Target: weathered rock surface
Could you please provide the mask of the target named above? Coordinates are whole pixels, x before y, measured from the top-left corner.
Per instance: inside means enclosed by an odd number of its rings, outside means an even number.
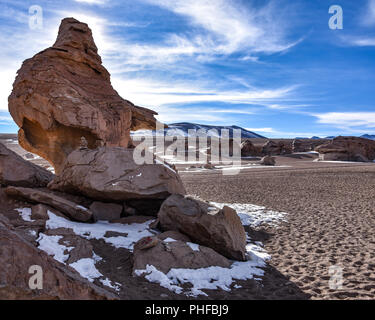
[[[314,151],[316,147],[317,147],[326,143],[327,143],[327,140],[325,139],[295,139],[292,144],[293,152],[305,152]]]
[[[0,227],[0,299],[16,300],[43,299],[69,299],[82,300],[117,299],[117,297],[109,292],[90,283],[81,277],[74,270],[63,265],[39,250],[23,239],[11,229],[12,228],[1,220]],[[34,290],[30,289],[29,284],[30,279],[36,272],[29,274],[29,268],[35,265],[41,266],[43,273],[43,289]]]
[[[355,137],[344,137],[340,136],[333,139],[332,142],[319,146],[315,150],[319,152],[320,160],[343,161],[351,161],[366,162],[375,160],[375,141],[363,138]]]
[[[63,169],[60,174],[50,183],[49,188],[63,192],[78,193],[91,198],[104,201],[122,201],[136,199],[164,199],[173,194],[185,194],[185,190],[178,174],[172,169],[166,165],[162,164],[146,164],[140,165],[136,164],[133,158],[134,149],[128,149],[117,147],[104,147],[93,150],[87,149],[80,149],[76,150],[69,155]],[[132,202],[132,207],[136,204]]]
[[[155,239],[155,242],[150,241],[153,245],[150,247],[145,247],[142,239],[134,245],[134,257],[133,274],[137,270],[141,270],[146,269],[147,265],[151,265],[164,273],[168,273],[172,268],[195,269],[217,266],[229,268],[231,264],[230,261],[210,248],[203,246],[199,246],[195,251],[185,242],[177,240],[169,242]]]
[[[263,165],[270,166],[274,166],[276,163],[276,161],[274,157],[269,156],[265,156],[260,160],[260,164]]]
[[[269,140],[263,145],[262,150],[262,154],[265,155],[281,155],[288,154],[292,153],[292,149],[291,145],[288,144],[281,141],[275,142],[276,141]]]
[[[40,203],[48,205],[54,208],[67,216],[72,219],[83,222],[90,222],[93,220],[93,216],[90,210],[75,203],[66,199],[49,192],[44,191],[39,189],[35,189],[19,187],[14,187],[10,186],[5,189],[5,193],[9,196],[14,197],[20,199],[24,199],[31,202],[36,203]]]
[[[32,163],[25,160],[20,156],[14,152],[5,147],[1,142],[0,144],[0,185],[9,185],[27,187],[45,187],[52,180],[54,175],[50,172]]]
[[[192,241],[211,248],[230,259],[246,261],[246,234],[236,211],[228,207],[221,209],[211,206],[207,203],[192,198],[179,195],[171,195],[162,205],[158,214],[158,222],[163,231],[177,231],[188,236]]]
[[[250,140],[246,140],[241,143],[241,156],[244,157],[258,156],[261,154],[261,150],[255,146],[254,145]]]
[[[105,203],[96,201],[91,204],[91,205],[89,209],[93,214],[95,218],[95,220],[101,220],[112,221],[110,220],[120,219],[123,208],[121,205],[112,203]]]
[[[103,66],[90,29],[87,24],[80,22],[73,18],[62,19],[56,42],[53,46],[42,51],[24,62],[13,85],[13,90],[9,98],[9,110],[13,118],[19,127],[19,143],[26,150],[39,155],[50,162],[58,174],[67,155],[76,149],[82,136],[86,138],[89,148],[94,148],[99,145],[128,147],[132,145],[130,130],[147,129],[155,129],[156,122],[153,111],[139,107],[120,97],[111,85],[109,73]]]

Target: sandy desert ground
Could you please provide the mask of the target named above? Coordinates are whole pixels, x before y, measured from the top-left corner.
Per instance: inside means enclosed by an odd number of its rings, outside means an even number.
[[[276,157],[277,167],[262,167],[255,165],[256,159],[249,159],[244,162],[244,167],[238,175],[223,175],[221,169],[211,170],[190,169],[187,164],[176,164],[188,193],[213,202],[251,204],[263,206],[270,210],[287,213],[285,220],[276,225],[263,225],[247,231],[252,240],[262,242],[266,251],[271,257],[261,281],[250,280],[237,282],[238,288],[233,287],[230,292],[219,290],[204,290],[210,295],[202,299],[375,299],[375,239],[374,235],[375,223],[375,164],[316,162],[317,155],[312,153],[302,153]],[[186,299],[186,296],[178,295],[145,280],[131,277],[130,273],[131,267],[129,254],[120,248],[118,253],[105,252],[99,240],[94,246],[96,252],[106,259],[113,259],[110,264],[98,267],[100,271],[114,278],[115,281],[126,284],[120,295],[124,299]],[[330,269],[333,265],[342,269],[342,287],[333,290]],[[25,157],[27,153],[15,143],[15,135],[2,135],[0,141]],[[33,158],[29,155],[31,161],[43,166],[49,166],[43,159]],[[118,267],[123,267],[122,277],[118,276]]]

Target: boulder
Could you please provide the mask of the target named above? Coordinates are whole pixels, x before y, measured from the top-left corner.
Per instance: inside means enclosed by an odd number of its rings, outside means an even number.
[[[10,186],[5,189],[5,193],[9,196],[24,200],[29,201],[33,203],[40,203],[48,205],[54,208],[70,218],[77,221],[84,222],[89,222],[93,221],[93,216],[90,210],[80,205],[50,192],[44,191],[40,189],[35,189],[19,187],[14,187]]]
[[[5,147],[1,142],[0,144],[0,185],[7,185],[27,187],[45,187],[52,180],[54,175],[50,172],[30,162],[25,160],[20,156],[14,152]]]
[[[274,157],[269,156],[265,156],[260,160],[260,164],[263,165],[270,166],[274,166],[276,163],[276,161]]]
[[[363,138],[357,137],[344,137],[340,136],[335,138],[330,142],[322,145],[314,149],[319,152],[319,160],[340,161],[350,161],[367,162],[375,160],[375,141]]]
[[[120,219],[123,208],[121,205],[112,203],[105,203],[96,201],[91,204],[90,209],[95,218],[95,220],[104,220],[109,221],[111,220]]]
[[[87,140],[89,149],[102,145],[128,147],[132,145],[130,130],[149,129],[155,129],[156,121],[154,117],[155,112],[138,106],[120,97],[111,84],[110,75],[103,65],[93,38],[92,33],[88,25],[73,18],[64,18],[61,23],[56,41],[53,46],[41,51],[33,57],[24,61],[13,85],[13,90],[9,98],[9,111],[19,128],[18,137],[20,145],[28,151],[37,154],[47,160],[54,166],[56,173],[60,172],[62,164],[69,153],[76,149],[82,136]]]
[[[160,271],[166,274],[173,268],[184,269],[197,269],[215,266],[229,268],[232,262],[210,248],[203,246],[195,246],[192,244],[177,240],[173,241],[157,240],[157,237],[148,237],[149,239],[142,239],[135,244],[134,249],[134,255],[133,274],[137,275],[137,270],[142,270],[146,269],[147,265],[151,265]],[[150,246],[145,246],[145,240],[151,244]]]
[[[173,230],[185,234],[194,242],[211,248],[228,258],[242,261],[246,260],[246,234],[236,211],[226,206],[222,209],[214,207],[205,202],[190,197],[179,195],[171,195],[162,205],[158,214],[158,222],[162,230],[167,231]]]
[[[118,299],[115,295],[91,283],[84,279],[74,270],[56,261],[27,242],[7,225],[0,221],[0,299],[13,300],[47,299],[82,300],[87,300]],[[31,289],[29,285],[30,279],[36,271],[29,272],[30,266],[40,266],[43,273],[43,284],[42,289]]]
[[[56,215],[61,217],[66,218],[66,216],[57,210],[43,204],[36,204],[38,205],[33,205],[31,209],[31,219],[34,220],[48,220],[49,218],[48,211],[50,211]]]
[[[103,147],[94,150],[86,149],[77,149],[69,155],[65,164],[60,174],[50,183],[49,188],[55,190],[71,193],[77,193],[97,200],[118,202],[127,200],[128,202],[137,199],[152,199],[161,200],[165,199],[172,194],[185,194],[185,190],[179,175],[170,167],[162,163],[137,165],[133,158],[134,149],[128,149],[117,147]],[[153,202],[138,201],[139,206],[145,206]],[[135,208],[137,201],[131,203],[131,207]],[[162,202],[156,202],[159,208]]]
[[[292,152],[292,146],[288,144],[281,141],[276,142],[271,140],[269,140],[263,145],[262,150],[262,154],[265,155],[278,155],[291,154]]]
[[[252,143],[251,140],[244,140],[241,144],[241,156],[244,157],[251,157],[258,156],[261,154],[261,150]]]

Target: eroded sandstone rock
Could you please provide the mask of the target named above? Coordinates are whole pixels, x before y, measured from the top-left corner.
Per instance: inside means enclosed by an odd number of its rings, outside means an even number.
[[[167,231],[173,230],[187,235],[191,240],[197,243],[211,248],[230,259],[246,261],[246,233],[235,210],[228,207],[221,209],[211,206],[207,203],[195,199],[190,197],[185,197],[181,195],[171,195],[162,205],[158,214],[158,222],[162,230]]]
[[[13,90],[9,98],[9,110],[14,120],[20,128],[18,136],[20,145],[25,149],[42,157],[50,162],[58,174],[67,155],[79,146],[81,137],[85,138],[90,149],[101,145],[126,147],[131,146],[130,130],[147,129],[155,129],[156,122],[153,111],[139,107],[120,97],[113,88],[110,81],[110,75],[103,65],[89,27],[73,18],[67,18],[62,20],[56,42],[53,46],[42,51],[30,59],[25,60],[17,76],[13,86]]]
[[[50,172],[30,162],[25,160],[20,156],[14,152],[5,147],[1,142],[0,144],[0,185],[9,185],[27,187],[45,187],[52,180],[54,175]]]
[[[9,196],[14,197],[18,199],[24,199],[31,202],[35,203],[40,204],[40,203],[48,205],[52,207],[74,220],[82,222],[93,222],[93,216],[90,210],[71,201],[56,195],[50,192],[47,192],[39,189],[35,189],[19,187],[14,187],[10,186],[5,189],[5,193]]]
[[[276,161],[274,157],[270,156],[265,156],[260,160],[260,164],[263,165],[270,166],[274,166],[276,163]]]
[[[118,299],[115,295],[85,280],[74,270],[63,265],[39,250],[23,239],[17,234],[11,230],[10,226],[0,220],[0,299],[16,300],[43,299],[70,299],[81,300]],[[36,290],[30,289],[29,284],[30,277],[29,268],[36,265],[41,266],[43,273],[43,288]]]
[[[172,194],[185,194],[185,189],[179,176],[173,169],[162,163],[137,165],[133,158],[134,149],[128,149],[117,147],[103,147],[93,150],[88,149],[82,150],[76,150],[69,155],[65,164],[60,174],[49,185],[49,189],[65,192],[78,193],[93,199],[105,201],[123,201],[128,200],[132,207],[136,209],[137,201],[129,201],[133,199],[147,199],[152,200],[165,199]],[[147,206],[148,201],[140,201],[139,205]],[[157,202],[160,208],[161,202]]]
[[[142,270],[146,269],[147,265],[151,265],[164,273],[168,273],[172,268],[193,269],[205,268],[215,266],[229,268],[231,264],[229,260],[224,257],[210,248],[203,246],[197,246],[195,247],[185,242],[177,240],[173,241],[158,240],[154,237],[155,241],[149,240],[153,245],[149,247],[143,245],[144,239],[139,240],[134,247],[134,258],[133,273],[134,275],[136,270]]]

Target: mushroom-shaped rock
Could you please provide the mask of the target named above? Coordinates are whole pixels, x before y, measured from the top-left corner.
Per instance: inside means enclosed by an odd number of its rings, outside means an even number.
[[[20,128],[18,133],[19,143],[24,149],[37,154],[49,161],[55,168],[56,173],[60,172],[63,163],[68,154],[77,148],[81,142],[81,137],[85,138],[88,148],[94,148],[99,145],[128,147],[132,145],[130,130],[147,129],[155,129],[156,121],[154,117],[155,112],[135,105],[119,96],[112,86],[110,80],[110,75],[103,65],[89,27],[73,18],[64,18],[61,23],[56,42],[53,46],[42,51],[30,59],[24,61],[13,85],[13,90],[9,98],[9,110],[14,120]]]

